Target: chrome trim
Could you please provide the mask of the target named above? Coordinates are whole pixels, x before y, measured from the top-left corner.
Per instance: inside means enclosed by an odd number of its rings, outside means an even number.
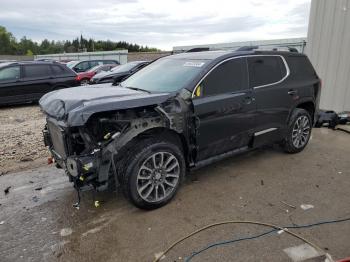
[[[191,98],[192,98],[196,97],[194,95],[196,90],[198,86],[203,80],[205,78],[215,69],[220,65],[228,61],[235,59],[251,57],[271,56],[276,56],[281,57],[282,61],[283,61],[286,68],[286,75],[280,80],[276,82],[264,85],[254,87],[251,89],[255,89],[273,85],[278,84],[284,81],[290,74],[290,70],[288,65],[285,59],[282,55],[243,55],[245,56],[241,56],[231,57],[226,59],[222,61],[217,64],[212,68],[199,80],[195,86],[194,91],[193,89],[192,94]]]
[[[267,129],[254,133],[254,136],[258,136],[263,134],[271,132],[275,130],[277,130],[277,128],[271,128]]]

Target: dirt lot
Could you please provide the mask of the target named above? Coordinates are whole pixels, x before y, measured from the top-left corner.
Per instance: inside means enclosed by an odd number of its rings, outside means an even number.
[[[302,153],[293,155],[285,154],[277,148],[265,148],[223,161],[196,171],[189,176],[177,195],[169,205],[154,211],[142,211],[129,204],[120,193],[110,192],[97,194],[96,198],[102,201],[101,207],[94,208],[91,192],[84,192],[80,211],[71,207],[76,200],[76,193],[62,171],[48,167],[7,175],[0,177],[0,260],[5,262],[20,261],[152,261],[156,253],[162,251],[177,239],[205,225],[224,220],[254,220],[281,225],[306,224],[331,219],[350,217],[350,161],[350,135],[342,132],[325,129],[315,129],[309,145]],[[279,234],[274,233],[254,240],[240,242],[213,248],[195,257],[191,262],[202,261],[293,261],[286,254],[284,249],[301,245],[302,242],[289,236],[285,233]],[[211,229],[187,240],[173,249],[162,261],[181,262],[194,251],[198,250],[214,242],[249,236],[265,232],[267,228],[241,225],[227,225]],[[350,221],[336,224],[293,230],[318,245],[337,259],[350,256]],[[314,206],[306,211],[300,208],[303,203]],[[10,186],[9,193],[5,195],[2,190]],[[296,207],[286,206],[282,201]]]
[[[41,113],[38,105],[27,105],[25,106],[4,107],[0,108],[0,175],[10,172],[41,166],[47,162],[48,152],[44,146],[41,131],[44,126],[45,119],[42,113]]]

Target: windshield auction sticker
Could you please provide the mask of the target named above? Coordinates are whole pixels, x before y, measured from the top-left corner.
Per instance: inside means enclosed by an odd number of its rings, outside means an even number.
[[[204,62],[185,62],[183,66],[190,67],[202,67],[204,64]]]

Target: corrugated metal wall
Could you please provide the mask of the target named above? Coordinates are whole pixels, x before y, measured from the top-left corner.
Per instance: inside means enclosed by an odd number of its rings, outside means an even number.
[[[322,80],[323,86],[322,85],[320,108],[325,109],[334,110],[338,112],[346,110],[350,112],[350,0],[312,0],[310,15],[306,52]]]

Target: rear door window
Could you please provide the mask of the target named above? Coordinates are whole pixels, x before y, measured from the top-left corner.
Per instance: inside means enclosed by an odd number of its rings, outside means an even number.
[[[11,66],[13,67],[9,67],[2,69],[0,69],[0,82],[13,81],[18,80],[20,77],[20,66]]]
[[[50,76],[49,65],[37,65],[31,64],[33,65],[25,65],[23,66],[24,74],[24,78],[46,78]]]
[[[257,87],[265,85],[273,84],[281,80],[285,77],[287,72],[283,60],[278,56],[256,56],[248,58],[249,77],[250,83],[250,87]]]
[[[237,58],[225,62],[214,69],[202,82],[197,88],[198,90],[199,87],[200,91],[196,92],[196,96],[208,96],[226,93],[231,93],[247,89],[248,88],[246,58]]]
[[[116,62],[111,60],[107,60],[103,61],[103,64],[116,64]]]

